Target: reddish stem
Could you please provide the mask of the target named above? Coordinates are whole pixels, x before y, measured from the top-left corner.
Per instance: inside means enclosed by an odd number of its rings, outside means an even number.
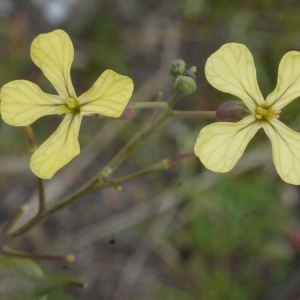
[[[172,164],[187,158],[193,157],[195,155],[194,152],[188,152],[181,154],[170,159],[169,158],[169,163]]]

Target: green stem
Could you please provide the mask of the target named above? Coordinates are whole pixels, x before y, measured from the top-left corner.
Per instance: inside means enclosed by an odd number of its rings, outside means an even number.
[[[173,118],[202,118],[215,119],[216,117],[216,112],[214,111],[178,111],[172,110],[170,114],[170,117]]]
[[[93,178],[73,193],[54,206],[48,210],[36,215],[30,220],[20,228],[15,231],[11,234],[9,235],[9,239],[14,239],[18,237],[28,231],[32,228],[39,223],[43,221],[58,211],[69,205],[73,203],[82,196],[89,192],[98,181],[98,177],[95,181],[95,177]]]
[[[204,118],[215,119],[216,117],[216,112],[214,111],[182,111],[172,110],[170,113],[170,117],[173,118]],[[135,109],[166,109],[167,104],[170,107],[175,103],[180,96],[179,94],[174,94],[167,103],[163,102],[138,102],[131,104],[132,108]]]
[[[167,102],[169,107],[172,108],[175,103],[180,97],[181,95],[175,92]]]
[[[75,192],[68,196],[59,203],[54,206],[47,211],[40,214],[38,214],[29,221],[23,226],[19,229],[13,232],[9,237],[9,239],[13,239],[23,234],[39,223],[65,207],[73,203],[77,200],[82,196],[92,190],[95,185],[95,181],[91,180]],[[168,168],[169,164],[166,163],[170,160],[165,159],[149,167],[125,176],[111,180],[111,181],[117,185],[126,182],[135,178],[161,170]],[[99,187],[96,187],[101,190],[113,186],[110,182],[103,180]],[[99,182],[97,178],[96,183]]]
[[[164,159],[154,164],[149,167],[145,168],[129,174],[118,178],[112,179],[111,180],[115,185],[119,185],[123,183],[137,178],[142,176],[151,174],[159,171],[168,169],[169,168],[171,164],[169,159]],[[107,182],[103,182],[99,187],[100,189],[104,189],[106,188],[111,187],[111,184]]]
[[[10,233],[15,225],[18,221],[28,210],[28,206],[26,205],[21,205],[16,213],[7,223],[4,227],[1,233],[1,236],[3,236],[7,237]]]
[[[132,103],[131,106],[134,109],[164,109],[166,108],[168,104],[165,102],[135,102],[137,103]]]
[[[54,260],[61,261],[70,262],[74,261],[74,255],[70,254],[67,254],[62,256],[58,255],[38,254],[34,254],[18,251],[13,250],[6,248],[2,248],[1,250],[1,254],[8,256],[22,258],[26,258],[44,260]]]
[[[153,104],[159,104],[160,108],[162,109],[162,113],[153,121],[151,125],[144,128],[136,133],[135,135],[115,156],[100,172],[91,179],[84,185],[76,191],[48,210],[38,214],[20,228],[12,233],[9,237],[9,239],[14,239],[18,237],[28,231],[36,225],[52,215],[56,212],[69,205],[74,202],[83,195],[86,194],[92,190],[94,186],[100,182],[105,182],[104,179],[108,177],[140,144],[143,141],[163,125],[170,120],[169,116],[171,111],[169,105],[166,105],[166,103],[150,103]],[[147,106],[140,102],[138,106],[146,108],[146,107]],[[173,95],[170,99],[178,97]],[[148,108],[153,108],[152,104],[151,107],[147,107]]]
[[[169,117],[171,110],[167,105],[164,105],[162,113],[150,124],[145,128],[145,127],[141,130],[136,133],[136,134],[115,156],[102,170],[102,171],[98,173],[98,178],[107,177],[112,173],[113,173],[118,166],[139,146],[142,141],[143,141],[153,133],[167,122],[169,121]]]
[[[194,152],[187,152],[171,158],[169,159],[164,159],[154,164],[149,167],[142,169],[130,174],[123,176],[119,178],[112,179],[110,180],[116,184],[116,185],[120,185],[120,184],[131,180],[139,177],[153,173],[164,170],[167,170],[173,164],[188,158],[193,157],[195,156]],[[111,186],[111,184],[103,182],[103,185],[100,186],[100,188],[105,188]]]

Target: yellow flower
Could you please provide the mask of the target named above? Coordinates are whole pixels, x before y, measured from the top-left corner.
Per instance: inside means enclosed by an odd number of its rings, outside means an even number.
[[[78,141],[78,134],[83,115],[100,114],[111,117],[120,117],[133,93],[133,84],[130,78],[118,74],[110,70],[105,71],[88,91],[77,98],[71,81],[70,70],[74,55],[73,45],[68,35],[63,30],[56,30],[47,34],[40,34],[31,44],[31,57],[33,61],[42,71],[55,88],[59,95],[52,95],[44,93],[36,84],[25,80],[18,80],[10,82],[4,85],[1,91],[1,112],[3,120],[10,125],[19,126],[29,125],[42,116],[57,114],[65,114],[63,121],[58,128],[34,153],[31,158],[30,165],[31,169],[38,177],[49,179],[60,169],[80,153],[80,147]]]
[[[256,74],[253,58],[247,47],[241,44],[231,43],[224,45],[209,58],[206,64],[205,71],[207,79],[212,86],[221,91],[232,94],[242,99],[252,114],[235,123],[227,122],[221,122],[209,125],[202,129],[195,144],[194,151],[206,168],[216,172],[226,172],[232,169],[240,158],[249,142],[258,130],[262,127],[270,139],[272,146],[274,163],[278,173],[284,181],[295,185],[300,184],[300,134],[292,130],[278,120],[282,108],[288,104],[300,95],[300,52],[292,51],[285,54],[282,59],[279,66],[277,85],[274,91],[264,100],[257,83]]]

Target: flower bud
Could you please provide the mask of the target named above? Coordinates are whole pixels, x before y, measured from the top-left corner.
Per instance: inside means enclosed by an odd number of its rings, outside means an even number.
[[[184,72],[185,66],[185,62],[181,59],[174,59],[176,60],[172,60],[169,64],[169,73],[173,76],[183,75],[181,74]]]
[[[196,89],[196,84],[194,80],[190,77],[181,75],[182,76],[178,76],[175,81],[173,86],[175,91],[179,94],[182,95],[187,95],[195,91]]]
[[[192,78],[195,82],[196,81],[196,77],[192,69],[190,70],[185,70],[182,75]]]
[[[122,115],[118,117],[117,120],[127,120],[131,118],[133,116],[134,110],[130,104],[128,104],[125,108],[122,114],[120,114]]]
[[[132,115],[133,117],[134,111],[133,107],[129,104],[125,107],[125,108],[121,115],[118,117],[105,117],[113,120],[126,120],[131,119]],[[99,118],[102,118],[106,116],[104,116],[99,114],[95,114],[92,116],[95,116]]]
[[[218,108],[216,112],[217,121],[228,122],[237,122],[244,118],[245,117],[251,114],[250,110],[248,109],[242,101],[228,101],[223,103],[218,107]]]

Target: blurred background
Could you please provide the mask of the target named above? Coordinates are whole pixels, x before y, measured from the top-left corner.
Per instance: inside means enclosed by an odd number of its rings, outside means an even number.
[[[172,166],[168,171],[140,178],[122,185],[122,192],[110,188],[87,195],[26,234],[14,245],[15,249],[37,253],[65,254],[73,252],[77,260],[71,264],[56,262],[38,262],[47,275],[70,278],[88,283],[87,289],[52,290],[47,299],[177,300],[216,300],[220,299],[241,300],[300,300],[300,223],[299,188],[282,181],[276,172],[272,159],[270,142],[261,130],[251,142],[234,170],[226,174],[213,173],[205,169],[195,156]],[[204,68],[207,58],[226,42],[237,42],[247,45],[254,57],[261,91],[265,97],[275,88],[279,61],[288,50],[300,50],[300,3],[295,0],[162,0],[97,0],[0,0],[0,86],[14,79],[25,79],[35,82],[47,93],[56,93],[51,85],[30,59],[30,44],[36,36],[59,28],[65,30],[70,36],[74,45],[75,55],[71,73],[77,96],[87,90],[104,70],[108,68],[132,78],[136,87],[131,101],[152,101],[158,91],[162,91],[164,100],[171,96],[174,78],[168,74],[168,61],[181,57],[189,67],[197,66],[197,91],[175,103],[175,110],[216,110],[219,104],[235,97],[215,90],[205,79]],[[79,137],[82,153],[50,180],[45,181],[47,201],[51,205],[80,186],[94,175],[118,152],[145,121],[148,116],[146,112],[138,112],[131,120],[121,121],[105,118],[84,118]],[[23,127],[12,127],[0,122],[0,218],[2,225],[15,213],[21,204],[29,203],[33,214],[37,202],[37,181],[29,168],[30,153]],[[154,164],[164,158],[169,158],[192,150],[199,131],[208,121],[193,119],[175,119],[140,146],[114,175],[121,176]],[[61,120],[61,116],[43,117],[32,125],[39,145],[54,132]],[[281,120],[300,133],[300,105],[297,99],[283,110]],[[6,276],[0,273],[0,286]]]

